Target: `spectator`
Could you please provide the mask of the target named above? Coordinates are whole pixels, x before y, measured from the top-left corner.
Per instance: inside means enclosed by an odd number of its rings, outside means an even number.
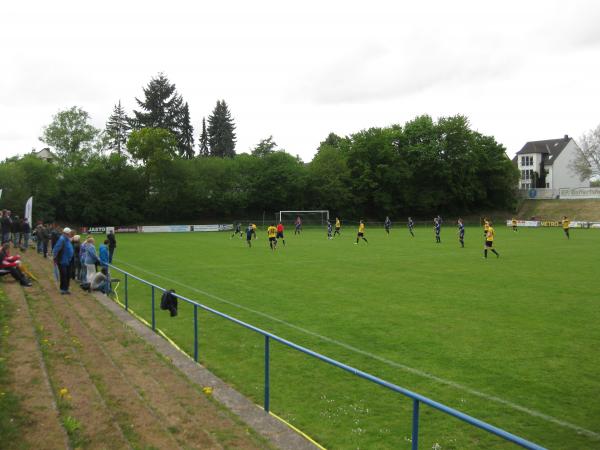
[[[96,266],[99,262],[96,252],[95,247],[95,241],[93,237],[89,237],[86,242],[86,245],[84,255],[84,263],[86,267],[86,281],[91,284],[92,281],[96,272]]]
[[[54,248],[54,247],[61,236],[62,234],[62,229],[58,225],[54,224],[50,227],[49,234],[49,238],[51,246],[52,252]]]
[[[109,239],[106,239],[102,245],[100,245],[99,250],[99,257],[100,263],[102,267],[106,267],[108,270],[108,265],[110,260],[110,256],[109,247],[110,243]]]
[[[76,280],[80,280],[81,272],[81,268],[80,249],[81,245],[80,240],[80,236],[76,234],[73,238],[72,243],[74,252],[74,256],[72,260],[70,274],[72,279]]]
[[[20,259],[20,255],[10,256],[10,242],[5,242],[7,243],[3,243],[0,249],[0,269],[7,270],[13,277],[16,280],[23,286],[27,286],[28,287],[32,285],[25,275],[23,274],[19,268]]]
[[[70,265],[74,254],[72,244],[70,240],[73,234],[70,228],[65,227],[62,234],[56,242],[56,243],[53,247],[53,255],[55,264],[58,266],[60,275],[60,290],[61,294],[66,295],[70,294],[69,288],[70,280]]]
[[[79,281],[82,283],[86,282],[87,278],[87,269],[85,263],[85,255],[87,244],[87,239],[91,236],[88,236],[84,242],[82,242],[80,247],[78,256],[80,261],[81,270],[80,271],[80,276]]]
[[[108,261],[111,265],[112,264],[114,251],[115,251],[117,244],[115,236],[114,231],[115,230],[111,229],[108,234],[107,236],[108,242],[109,240],[108,247],[109,252]]]
[[[10,211],[6,210],[3,210],[1,215],[0,220],[1,243],[10,242],[10,237],[12,221],[10,217]]]
[[[106,267],[102,267],[100,272],[96,273],[90,285],[90,291],[100,291],[106,294],[108,294],[110,290],[109,285],[109,281],[108,272]]]
[[[38,221],[32,233],[32,236],[34,236],[36,243],[36,249],[38,254],[42,254],[43,250],[42,240],[41,237],[43,225],[42,221]]]
[[[11,229],[13,245],[14,248],[17,248],[19,244],[21,231],[21,221],[19,217],[15,216],[13,220],[11,225]]]
[[[31,236],[31,226],[29,222],[29,219],[23,219],[22,226],[23,247],[22,248],[24,251],[28,249],[30,236]]]
[[[42,251],[44,259],[45,258],[47,258],[48,250],[48,246],[50,238],[50,234],[49,227],[42,224],[41,231]]]

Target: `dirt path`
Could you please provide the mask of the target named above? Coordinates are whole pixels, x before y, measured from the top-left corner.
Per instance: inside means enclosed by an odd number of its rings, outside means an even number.
[[[60,296],[52,279],[52,265],[47,261],[34,256],[28,260],[40,281],[28,293],[27,297],[39,334],[52,385],[58,394],[61,417],[72,417],[74,424],[69,434],[72,445],[87,448],[191,448],[216,449],[225,448],[248,449],[269,448],[268,444],[204,394],[165,359],[92,297],[75,286],[70,296]],[[60,389],[67,389],[68,393],[60,396]]]

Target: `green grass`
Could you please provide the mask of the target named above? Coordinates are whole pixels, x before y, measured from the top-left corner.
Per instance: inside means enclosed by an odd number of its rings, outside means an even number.
[[[459,248],[454,226],[442,228],[442,245],[435,244],[431,228],[418,228],[412,240],[405,229],[394,229],[388,238],[381,229],[367,228],[368,244],[354,245],[355,230],[344,229],[342,237],[329,241],[321,230],[306,230],[299,238],[287,233],[287,246],[271,253],[263,231],[250,249],[238,238],[230,239],[227,233],[119,235],[115,264],[139,276],[333,358],[441,402],[549,448],[600,448],[600,440],[522,409],[531,410],[600,434],[600,385],[598,281],[600,234],[599,230],[572,230],[572,239],[568,242],[560,229],[520,229],[518,234],[499,224],[496,242],[501,258],[482,259],[482,229],[467,228],[465,249]],[[271,409],[329,448],[410,448],[411,400],[275,343],[271,347]],[[203,311],[199,315],[201,363],[261,405],[263,396],[263,337]],[[421,408],[420,448],[505,448],[506,442],[425,406]],[[189,353],[193,353],[193,311],[189,305],[181,304],[178,318],[158,309],[160,298],[156,296],[156,324]],[[129,306],[150,321],[150,289],[130,279]]]
[[[22,409],[19,397],[12,391],[10,375],[7,364],[7,355],[10,350],[8,343],[8,338],[11,332],[8,322],[10,318],[14,313],[14,307],[8,300],[4,292],[0,289],[0,443],[4,443],[11,448],[24,448],[25,444],[20,439],[21,434],[27,425],[27,422]]]

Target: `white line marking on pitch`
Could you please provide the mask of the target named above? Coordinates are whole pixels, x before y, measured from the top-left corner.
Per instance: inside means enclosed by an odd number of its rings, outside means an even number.
[[[130,263],[119,261],[119,262],[151,275],[181,286],[223,303],[233,306],[246,311],[263,317],[319,339],[381,362],[393,367],[398,368],[410,373],[423,377],[468,393],[506,406],[524,413],[564,427],[569,428],[580,433],[596,439],[600,439],[600,433],[595,432],[532,409],[517,404],[499,397],[481,392],[455,382],[441,378],[429,373],[379,356],[309,330],[287,322],[267,314],[227,300],[210,293],[182,283],[164,276],[146,270]]]

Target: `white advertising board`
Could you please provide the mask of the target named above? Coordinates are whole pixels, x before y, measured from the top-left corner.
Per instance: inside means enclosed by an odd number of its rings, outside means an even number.
[[[217,224],[215,225],[192,225],[191,227],[191,231],[196,232],[214,232],[232,230],[234,225],[230,224]]]
[[[560,188],[560,199],[600,199],[600,188],[594,187],[587,188]]]
[[[517,222],[517,226],[522,227],[538,227],[539,225],[539,221],[528,221],[518,220]],[[512,226],[512,220],[507,220],[507,226]]]

